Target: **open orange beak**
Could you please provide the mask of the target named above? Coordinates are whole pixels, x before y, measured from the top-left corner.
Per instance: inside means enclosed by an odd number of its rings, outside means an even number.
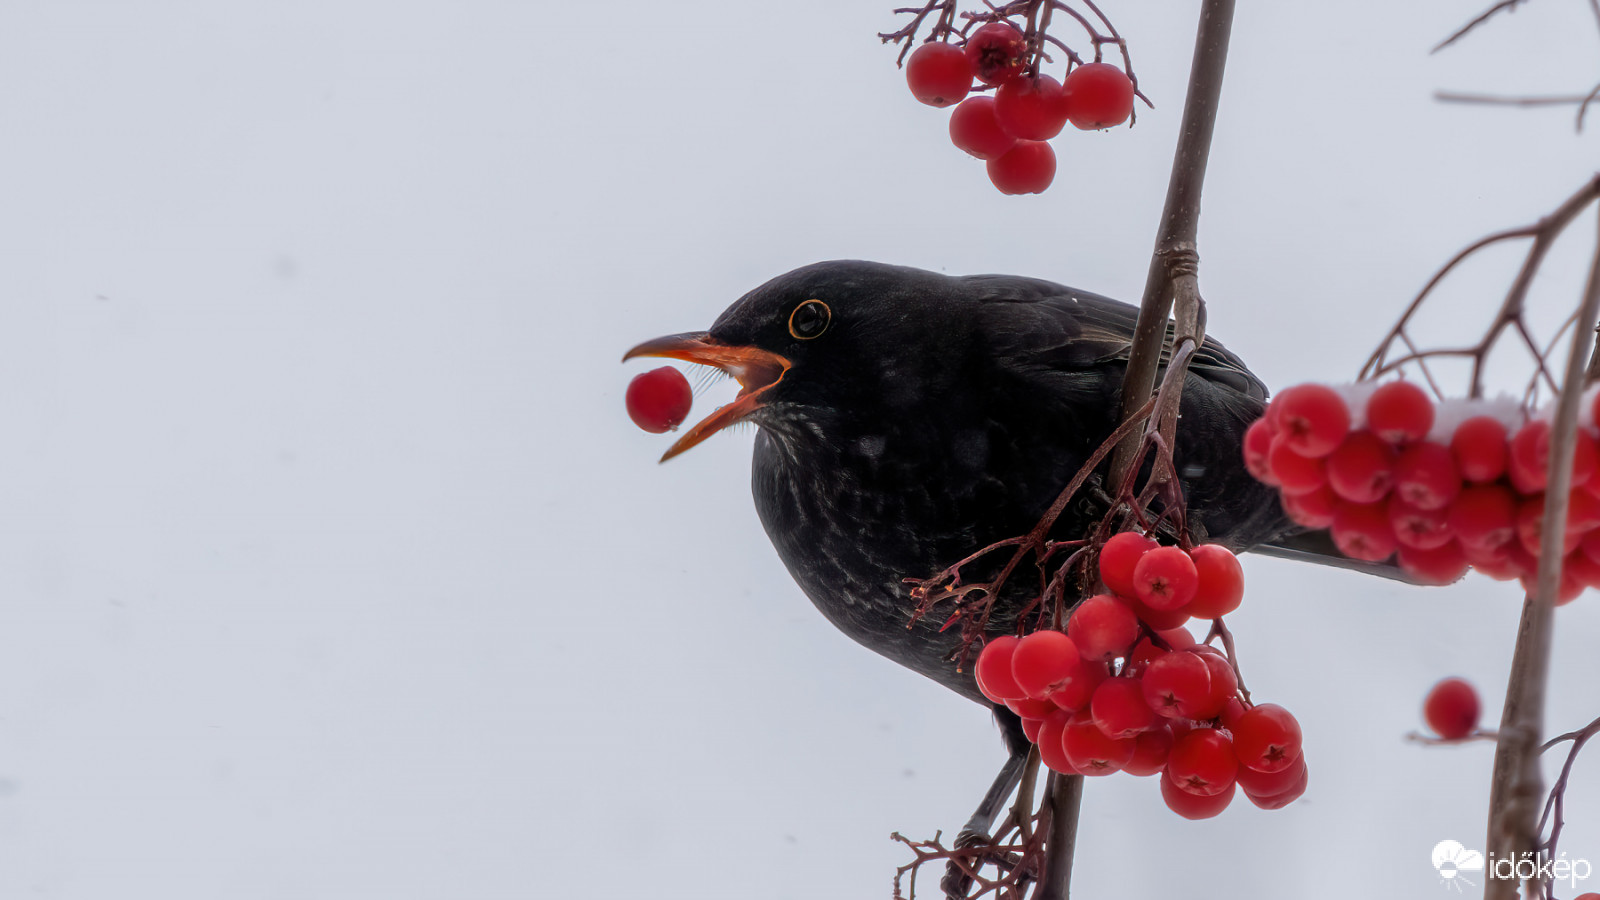
[[[741,390],[733,402],[720,408],[692,427],[669,448],[661,458],[663,462],[693,447],[723,428],[747,418],[763,406],[762,396],[778,383],[791,365],[789,360],[777,354],[754,347],[724,344],[704,332],[689,332],[649,340],[634,347],[624,355],[623,361],[638,357],[663,357],[717,367],[739,382]]]

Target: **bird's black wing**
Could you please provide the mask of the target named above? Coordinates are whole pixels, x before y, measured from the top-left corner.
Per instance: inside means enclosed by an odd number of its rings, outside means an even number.
[[[963,293],[980,301],[979,316],[992,353],[1018,367],[1046,372],[1118,371],[1129,358],[1139,309],[1119,301],[1042,280],[1011,276],[982,275],[963,278]],[[1265,385],[1249,370],[1241,359],[1209,336],[1191,361],[1191,372],[1247,401],[1240,410],[1254,418],[1268,393]],[[1171,353],[1164,347],[1160,363],[1164,367]],[[1169,321],[1167,329],[1169,338],[1174,327]]]
[[[1236,549],[1252,548],[1266,555],[1354,570],[1394,580],[1415,582],[1392,563],[1372,563],[1348,559],[1338,552],[1325,532],[1296,528],[1281,513],[1276,494],[1247,475],[1241,460],[1242,433],[1263,411],[1269,391],[1242,360],[1209,336],[1193,358],[1185,386],[1179,438],[1179,453],[1208,474],[1185,482],[1192,512],[1208,513],[1207,524]],[[998,275],[978,275],[962,279],[961,295],[979,300],[979,330],[990,343],[988,350],[1005,369],[1040,389],[1028,395],[1053,399],[1057,410],[1070,410],[1083,403],[1099,403],[1112,410],[1120,400],[1120,388],[1138,316],[1136,307],[1095,294],[1036,279]],[[1163,369],[1171,353],[1164,347],[1161,361]]]

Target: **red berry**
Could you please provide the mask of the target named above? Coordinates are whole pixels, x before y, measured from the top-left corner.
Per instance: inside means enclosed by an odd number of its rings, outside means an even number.
[[[1045,720],[1024,718],[1022,721],[1022,728],[1025,735],[1030,742],[1037,744],[1039,739],[1039,734]],[[1058,709],[1055,712],[1063,712]]]
[[[1413,444],[1401,452],[1394,462],[1392,492],[1416,507],[1428,510],[1444,509],[1461,490],[1461,479],[1449,450],[1440,444],[1424,441]]]
[[[1070,120],[1080,129],[1089,130],[1113,127],[1127,120],[1132,112],[1134,101],[1134,87],[1128,76],[1115,66],[1104,63],[1089,63],[1073,69],[1066,77],[1063,87],[1066,94]]]
[[[1241,765],[1265,773],[1279,772],[1289,768],[1300,758],[1302,750],[1302,733],[1299,723],[1287,709],[1276,704],[1261,704],[1245,711],[1232,727],[1235,754]]]
[[[1251,802],[1261,809],[1270,810],[1282,808],[1302,796],[1308,785],[1308,772],[1303,757],[1282,773],[1265,774],[1252,772],[1241,767],[1237,784]],[[1278,790],[1269,792],[1252,791],[1248,785],[1259,781],[1282,786]]]
[[[1084,664],[1075,645],[1067,635],[1059,631],[1043,630],[1029,634],[1021,639],[1011,657],[1011,671],[1017,685],[1031,698],[1044,698],[1055,689],[1068,683],[1078,675]]]
[[[959,104],[952,113],[949,125],[949,131],[953,144],[970,155],[983,160],[991,160],[1003,155],[1016,145],[1016,139],[1002,129],[996,117],[994,97],[981,95],[968,98]]]
[[[1569,576],[1579,584],[1588,589],[1600,588],[1600,564],[1595,563],[1586,553],[1576,551],[1564,557],[1563,566],[1563,577]]]
[[[653,433],[662,433],[677,428],[686,418],[692,403],[692,390],[686,377],[676,368],[665,366],[635,376],[629,384],[625,394],[625,403],[629,416],[640,429]]]
[[[1369,397],[1366,408],[1366,429],[1392,444],[1401,445],[1423,439],[1433,425],[1435,413],[1432,401],[1424,390],[1412,382],[1394,381],[1382,385]]]
[[[991,181],[1003,194],[1016,195],[1041,192],[1048,188],[1052,182],[1056,171],[1056,161],[1054,151],[1048,143],[1035,141],[1020,141],[1003,155],[988,161],[987,170]]]
[[[999,85],[1021,74],[1025,66],[1027,51],[1027,44],[1023,34],[1011,25],[1003,22],[991,22],[980,27],[967,39],[964,52],[976,77],[986,84]]]
[[[1287,791],[1302,777],[1305,769],[1305,759],[1302,751],[1296,753],[1292,761],[1283,767],[1271,772],[1266,772],[1241,764],[1236,773],[1236,779],[1240,788],[1250,795],[1270,797]],[[1236,755],[1238,737],[1236,732],[1235,737]]]
[[[1002,703],[1007,700],[1026,698],[1026,693],[1016,682],[1011,671],[1012,657],[1021,640],[1013,636],[1003,635],[989,640],[980,653],[974,671],[980,691],[993,702]]]
[[[1167,546],[1154,548],[1143,555],[1134,569],[1134,586],[1137,599],[1154,609],[1168,611],[1181,609],[1189,604],[1198,589],[1198,574],[1192,558],[1180,548]]]
[[[1474,482],[1493,481],[1502,475],[1506,468],[1508,429],[1499,420],[1488,416],[1478,416],[1467,419],[1458,425],[1451,437],[1450,448],[1459,472],[1464,479]]]
[[[1314,490],[1300,494],[1281,494],[1281,503],[1287,515],[1298,524],[1317,529],[1325,529],[1332,524],[1334,512],[1338,500],[1332,489],[1325,484]]]
[[[1389,558],[1399,546],[1391,526],[1385,506],[1381,503],[1363,504],[1348,503],[1340,505],[1336,510],[1330,533],[1340,552],[1352,559],[1380,562]]]
[[[1312,458],[1301,455],[1291,447],[1286,433],[1280,431],[1269,449],[1267,461],[1273,475],[1283,494],[1292,495],[1313,491],[1327,483],[1323,458]]]
[[[1580,543],[1580,547],[1585,555],[1586,555],[1593,561],[1600,563],[1600,532],[1590,532],[1584,536]]]
[[[1134,597],[1136,593],[1134,582],[1134,569],[1145,553],[1159,546],[1156,541],[1137,532],[1117,533],[1108,539],[1100,551],[1098,566],[1102,581],[1113,592],[1124,597]]]
[[[1447,526],[1464,545],[1488,548],[1504,544],[1516,535],[1517,499],[1511,490],[1499,484],[1470,485],[1463,489],[1447,513]]]
[[[1185,628],[1175,627],[1157,629],[1157,635],[1171,650],[1179,650],[1192,648],[1198,646],[1197,642],[1191,633]]]
[[[1061,709],[1077,712],[1087,708],[1098,685],[1109,677],[1108,668],[1103,664],[1079,660],[1081,664],[1071,679],[1060,684],[1048,695],[1048,699]]]
[[[1534,421],[1524,424],[1509,441],[1507,467],[1511,482],[1520,493],[1527,494],[1543,491],[1548,478],[1549,422]]]
[[[1146,701],[1154,711],[1167,718],[1195,719],[1212,701],[1210,668],[1200,654],[1185,649],[1168,653],[1152,661],[1140,678]]]
[[[1535,420],[1522,427],[1510,441],[1508,467],[1513,485],[1524,494],[1543,490],[1547,483],[1551,428],[1550,423],[1542,420]],[[1590,481],[1600,463],[1600,453],[1593,438],[1581,430],[1577,434],[1572,475],[1572,486],[1577,487]]]
[[[1058,135],[1065,124],[1067,116],[1060,83],[1048,75],[1040,75],[1035,78],[1026,76],[1011,79],[999,87],[995,95],[996,113],[1000,126],[1008,133],[1020,139],[1039,141],[1046,141]]]
[[[1210,728],[1197,728],[1177,738],[1171,750],[1165,772],[1176,786],[1187,792],[1205,796],[1213,796],[1232,787],[1235,782],[1238,765],[1232,741],[1225,732]]]
[[[1247,469],[1257,480],[1269,485],[1276,486],[1278,482],[1272,471],[1268,461],[1268,456],[1274,441],[1276,431],[1267,418],[1261,418],[1254,422],[1246,431],[1243,441],[1243,454]]]
[[[1427,550],[1442,546],[1452,541],[1454,536],[1448,525],[1448,511],[1444,509],[1424,510],[1411,505],[1397,495],[1392,495],[1385,506],[1390,524],[1401,547]]]
[[[1355,503],[1373,503],[1383,498],[1388,492],[1392,483],[1395,452],[1389,445],[1370,431],[1354,431],[1326,460],[1327,483],[1338,496]]]
[[[1238,687],[1237,677],[1231,665],[1221,652],[1207,645],[1199,645],[1194,649],[1208,668],[1209,678],[1209,687],[1205,703],[1193,710],[1193,719],[1208,720],[1216,718],[1221,715],[1229,700],[1236,698]]]
[[[1274,422],[1283,441],[1296,453],[1304,457],[1318,458],[1326,456],[1340,445],[1350,429],[1350,414],[1342,396],[1331,388],[1318,384],[1303,384],[1286,389],[1275,398],[1271,407]]]
[[[1105,662],[1127,654],[1139,636],[1139,621],[1132,610],[1109,595],[1098,595],[1084,600],[1071,612],[1067,627],[1068,633],[1086,660]]]
[[[1140,621],[1152,629],[1158,631],[1177,628],[1187,622],[1190,617],[1187,607],[1171,610],[1156,609],[1142,602],[1136,597],[1125,597],[1121,595],[1115,595],[1119,601],[1129,607]]]
[[[1594,484],[1596,475],[1600,472],[1600,446],[1589,432],[1579,429],[1576,434],[1572,481],[1573,488]]]
[[[1196,592],[1187,609],[1191,616],[1198,618],[1215,619],[1233,612],[1241,605],[1244,592],[1244,577],[1242,567],[1236,555],[1223,546],[1216,544],[1204,544],[1195,547],[1190,554],[1196,569],[1198,583]]]
[[[1090,700],[1089,713],[1096,726],[1107,736],[1113,738],[1131,738],[1158,725],[1161,720],[1145,701],[1140,679],[1128,677],[1112,677],[1101,683]]]
[[[1022,699],[1007,699],[1004,705],[1021,719],[1042,719],[1060,709],[1053,703],[1044,699],[1020,698]]]
[[[1490,578],[1499,581],[1510,581],[1520,578],[1526,571],[1520,561],[1527,556],[1514,541],[1492,548],[1486,548],[1473,545],[1464,544],[1462,548],[1471,567]]]
[[[1453,540],[1441,546],[1425,549],[1401,545],[1396,558],[1401,569],[1423,584],[1440,585],[1452,584],[1466,574],[1469,565],[1466,553],[1458,542]]]
[[[1188,630],[1182,627],[1155,630],[1155,638],[1166,646],[1159,646],[1149,637],[1141,639],[1134,649],[1123,668],[1123,674],[1141,675],[1147,668],[1149,664],[1173,651],[1186,650],[1196,646],[1196,642]]]
[[[1539,556],[1542,543],[1544,508],[1544,494],[1540,493],[1524,500],[1518,505],[1516,525],[1519,540],[1523,549],[1529,554],[1535,557]],[[1569,531],[1563,534],[1562,555],[1577,549],[1582,537]]]
[[[1554,605],[1559,607],[1570,603],[1583,593],[1585,586],[1571,570],[1563,570],[1558,585]],[[1526,594],[1533,594],[1537,588],[1535,573],[1531,573],[1521,578],[1521,584]]]
[[[1108,775],[1121,770],[1133,758],[1136,744],[1133,738],[1112,738],[1105,735],[1088,716],[1079,716],[1068,722],[1063,737],[1063,745],[1068,759],[1078,772],[1085,775]]]
[[[1155,774],[1164,770],[1174,739],[1171,731],[1165,724],[1140,733],[1135,737],[1135,749],[1133,757],[1123,768],[1124,772],[1137,776],[1146,776]]]
[[[1235,793],[1235,786],[1232,782],[1222,792],[1209,796],[1205,796],[1191,793],[1177,786],[1168,775],[1163,774],[1161,781],[1161,791],[1163,799],[1171,810],[1184,818],[1192,820],[1200,820],[1214,817],[1224,811],[1231,802]]]
[[[1034,743],[1039,749],[1041,761],[1052,770],[1064,774],[1077,774],[1066,754],[1063,739],[1065,730],[1073,714],[1063,710],[1059,710],[1043,720]]]
[[[905,68],[908,85],[916,99],[925,104],[936,107],[948,107],[961,101],[971,89],[974,69],[962,49],[945,42],[929,42],[921,45],[910,55]]]
[[[1235,692],[1232,696],[1229,696],[1216,720],[1219,726],[1231,731],[1233,726],[1244,712],[1246,708]],[[1234,686],[1237,687],[1237,679]]]
[[[1472,733],[1478,722],[1480,711],[1480,702],[1475,688],[1464,679],[1453,677],[1439,681],[1429,692],[1424,703],[1424,716],[1429,726],[1441,737],[1447,739],[1461,739]]]
[[[1569,496],[1566,530],[1575,534],[1584,535],[1600,526],[1600,498],[1587,490],[1574,490]]]

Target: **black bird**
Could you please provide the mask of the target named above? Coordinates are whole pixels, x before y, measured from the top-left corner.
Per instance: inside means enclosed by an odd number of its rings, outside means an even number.
[[[706,331],[645,341],[624,357],[659,356],[719,367],[743,386],[736,400],[694,426],[662,458],[671,458],[738,420],[757,424],[751,485],[759,516],[786,567],[818,610],[853,640],[982,704],[970,667],[958,672],[959,628],[941,632],[942,614],[906,627],[913,607],[904,579],[927,577],[981,547],[1028,531],[1113,428],[1138,309],[1107,298],[1036,279],[995,275],[953,276],[857,260],[815,263],[780,276],[743,296]],[[1242,433],[1262,412],[1268,391],[1239,358],[1209,337],[1194,359],[1184,387],[1176,453],[1192,531],[1236,551],[1253,549],[1394,576],[1394,569],[1346,561],[1321,534],[1306,534],[1284,516],[1275,492],[1255,481],[1242,465]],[[1019,608],[1039,586],[1036,574],[1018,572],[989,622],[995,634],[1011,630]],[[1076,537],[1105,511],[1074,506],[1056,523],[1053,537]]]
[[[740,298],[706,331],[672,335],[641,343],[623,357],[660,356],[718,367],[741,383],[737,399],[690,428],[662,457],[673,457],[737,421],[758,425],[751,478],[758,514],[783,563],[815,606],[846,635],[878,653],[994,710],[1010,755],[959,840],[981,840],[1017,783],[1030,746],[1014,713],[983,698],[968,667],[959,668],[960,628],[941,632],[942,613],[908,626],[913,608],[905,578],[927,578],[983,546],[1030,531],[1067,483],[1114,429],[1138,310],[1127,304],[1041,280],[1001,275],[952,276],[858,260],[815,263],[777,277]],[[1198,540],[1402,579],[1395,567],[1345,560],[1323,532],[1306,532],[1286,519],[1274,491],[1252,479],[1242,463],[1242,434],[1263,410],[1268,391],[1237,356],[1209,337],[1192,360],[1183,391],[1174,459],[1186,500],[1188,525]],[[998,599],[988,625],[993,634],[1008,633],[1039,584],[1037,571],[1017,570]],[[1079,537],[1106,512],[1091,501],[1070,506],[1051,531],[1056,539]]]

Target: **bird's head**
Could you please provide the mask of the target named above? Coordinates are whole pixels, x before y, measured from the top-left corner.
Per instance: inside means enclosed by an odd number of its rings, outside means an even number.
[[[734,423],[749,420],[777,432],[798,434],[854,417],[881,415],[885,408],[906,407],[938,390],[948,371],[951,350],[968,343],[965,331],[959,327],[960,306],[950,302],[947,277],[921,270],[860,261],[832,261],[810,265],[779,276],[745,295],[724,312],[708,331],[676,334],[647,341],[628,351],[623,360],[646,356],[671,358],[719,368],[739,382],[741,389],[735,400],[694,425],[663,455],[664,460],[679,454]]]

